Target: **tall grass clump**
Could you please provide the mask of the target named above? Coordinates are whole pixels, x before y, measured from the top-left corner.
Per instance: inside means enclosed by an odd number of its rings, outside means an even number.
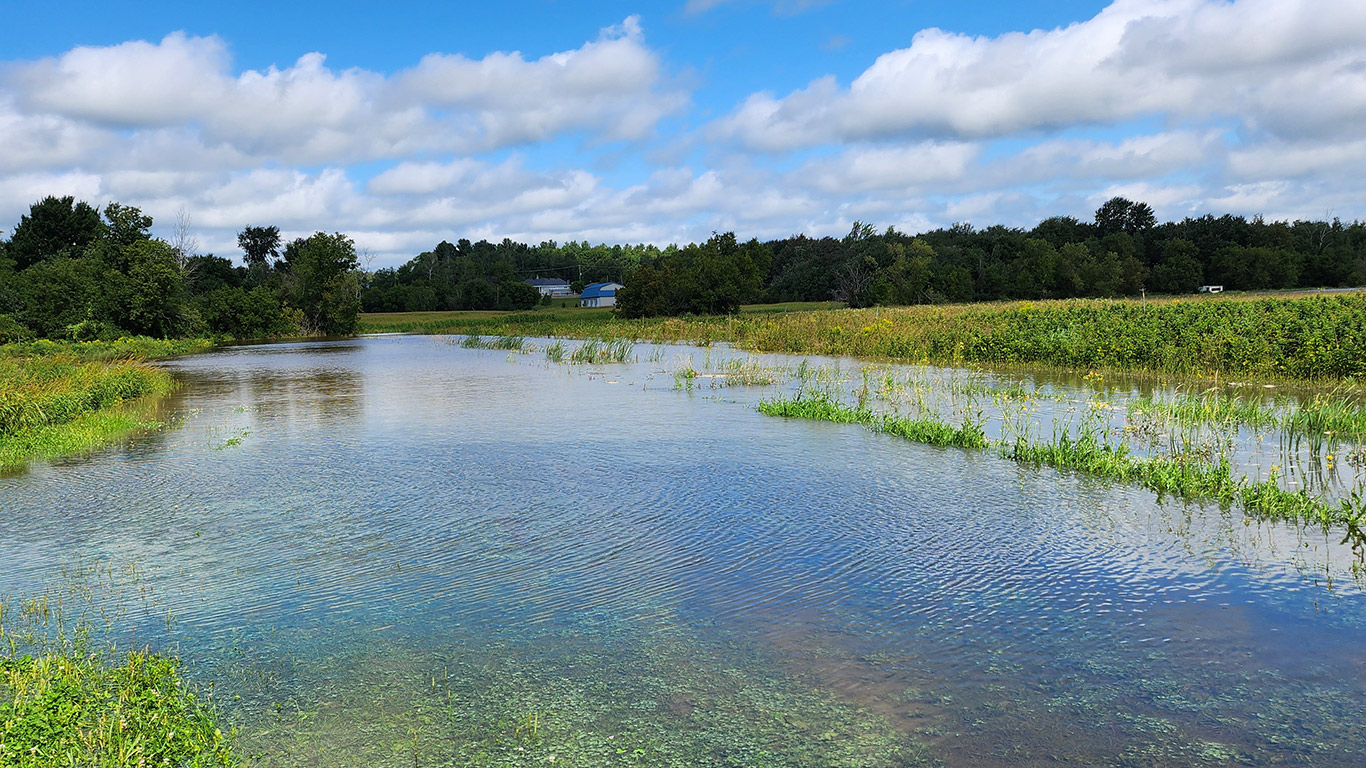
[[[1278,425],[1279,421],[1275,408],[1258,399],[1246,398],[1217,391],[1209,391],[1196,396],[1178,394],[1169,398],[1147,395],[1134,399],[1128,403],[1129,413],[1166,418],[1182,423],[1196,424],[1201,423],[1232,425],[1245,425],[1253,427],[1272,427]]]
[[[1296,407],[1287,409],[1281,426],[1288,434],[1316,437],[1335,437],[1339,439],[1358,439],[1366,437],[1366,405],[1359,400],[1340,393],[1321,393],[1314,396],[1310,401],[1301,403]]]
[[[933,419],[911,419],[897,416],[877,414],[865,407],[854,407],[842,403],[824,393],[760,401],[757,409],[766,415],[818,420],[840,423],[857,423],[877,432],[889,434],[910,441],[945,447],[957,447],[967,449],[982,449],[988,445],[981,423],[968,420],[958,427]]]
[[[568,360],[572,363],[599,364],[632,362],[634,345],[629,339],[621,338],[614,339],[598,338],[593,338],[585,341],[569,354]]]

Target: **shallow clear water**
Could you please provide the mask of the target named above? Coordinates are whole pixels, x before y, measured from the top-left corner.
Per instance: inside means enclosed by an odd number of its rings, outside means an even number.
[[[377,337],[350,341],[233,348],[173,363],[184,385],[165,407],[175,427],[95,454],[0,480],[0,595],[17,598],[50,590],[123,642],[173,650],[243,732],[242,749],[259,765],[555,765],[1268,764],[1361,765],[1366,759],[1366,601],[1356,583],[1341,579],[1337,536],[1245,521],[1233,513],[1158,501],[1150,492],[974,454],[907,443],[853,426],[772,419],[753,410],[763,389],[675,390],[670,361],[700,352],[666,347],[627,365],[569,366],[422,337]]]

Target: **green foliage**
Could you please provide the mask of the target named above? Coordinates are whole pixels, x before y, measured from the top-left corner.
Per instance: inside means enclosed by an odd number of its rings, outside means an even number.
[[[271,260],[278,258],[280,254],[280,236],[278,228],[274,226],[261,227],[253,226],[247,226],[238,234],[238,245],[244,252],[247,265],[262,268],[269,268]]]
[[[105,239],[116,248],[125,248],[141,241],[150,240],[148,231],[153,223],[153,219],[143,214],[140,209],[115,202],[111,202],[105,207],[104,216],[108,223],[105,232]]]
[[[97,210],[84,202],[77,203],[71,195],[60,198],[49,196],[31,206],[29,214],[23,216],[13,231],[7,250],[9,259],[13,260],[20,271],[47,259],[80,256],[86,247],[103,235],[104,227]]]
[[[11,315],[0,314],[0,345],[26,341],[33,338],[32,332]]]
[[[224,286],[208,292],[196,298],[194,304],[208,332],[218,336],[227,336],[240,339],[263,338],[272,336],[298,334],[300,330],[283,308],[276,294],[265,287],[258,287],[248,290]]]
[[[134,334],[165,338],[176,336],[185,330],[182,295],[183,284],[173,249],[166,242],[143,239],[135,241],[122,250],[128,267],[121,304],[124,316],[118,325]]]
[[[656,266],[641,266],[628,274],[624,281],[625,287],[617,293],[617,312],[627,318],[685,314],[731,314],[737,311],[741,303],[752,301],[759,296],[771,259],[768,249],[756,240],[739,245],[733,232],[714,236],[702,245],[691,245],[662,257]]]
[[[345,235],[318,232],[308,238],[293,241],[285,248],[285,263],[289,276],[287,296],[289,304],[303,312],[303,328],[305,332],[327,335],[347,335],[355,332],[360,306],[360,282],[356,271],[358,264],[353,241]]]
[[[179,675],[179,664],[173,659],[138,650],[116,658],[90,652],[79,642],[46,649],[36,655],[0,653],[0,765],[16,768],[55,768],[79,765],[96,765],[111,768],[158,766],[230,767],[238,764],[227,736],[216,726],[214,710],[190,691]]]

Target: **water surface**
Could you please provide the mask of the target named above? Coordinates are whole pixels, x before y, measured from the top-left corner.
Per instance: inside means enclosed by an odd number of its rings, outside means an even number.
[[[54,590],[104,623],[119,641],[175,651],[243,733],[242,747],[256,765],[630,765],[1201,765],[1268,764],[1362,765],[1366,716],[1366,600],[1332,560],[1339,536],[1247,521],[1230,511],[1158,501],[1151,492],[975,454],[911,444],[854,426],[772,419],[752,409],[764,388],[675,390],[671,362],[700,351],[639,347],[635,364],[567,367],[534,356],[470,349],[433,337],[375,337],[348,341],[230,348],[172,363],[183,384],[165,408],[176,427],[0,482],[0,594],[16,597]]]

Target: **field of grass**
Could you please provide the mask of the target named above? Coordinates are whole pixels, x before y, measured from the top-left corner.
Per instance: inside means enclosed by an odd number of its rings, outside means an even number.
[[[171,375],[145,361],[209,348],[205,341],[161,341],[149,339],[126,339],[113,342],[66,343],[46,341],[0,346],[0,471],[13,469],[37,458],[51,458],[83,452],[150,424],[144,416],[123,406],[127,403],[166,394],[173,386]]]
[[[1161,300],[1078,300],[904,307],[850,310],[791,305],[751,306],[735,316],[621,320],[606,309],[543,309],[514,313],[427,313],[362,316],[362,329],[367,332],[467,333],[576,338],[624,338],[644,341],[697,343],[726,342],[757,351],[853,356],[918,363],[1052,366],[1065,369],[1150,372],[1170,375],[1323,382],[1354,381],[1366,374],[1366,293],[1342,293],[1293,297],[1220,296]]]

